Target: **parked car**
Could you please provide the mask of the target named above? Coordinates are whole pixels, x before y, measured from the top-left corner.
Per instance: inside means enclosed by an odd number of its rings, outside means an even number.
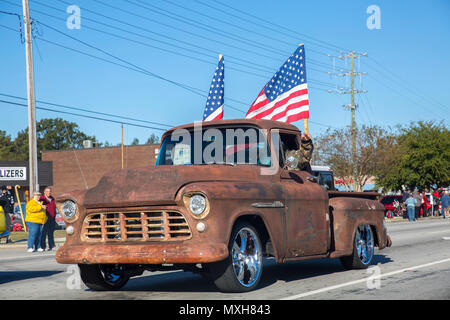
[[[334,182],[334,176],[333,172],[329,166],[311,166],[312,171],[313,175],[317,176],[319,178],[319,182],[318,183],[323,186],[328,190],[332,190],[332,191],[336,190]]]
[[[387,195],[380,198],[380,203],[384,205],[385,216],[388,217],[393,217],[395,212],[399,213],[398,212],[398,204],[401,204],[403,200],[402,201],[403,196],[401,195]]]
[[[4,214],[2,206],[0,206],[0,238],[5,237],[9,235],[9,231],[7,230],[6,229],[6,223]]]
[[[236,119],[204,122],[199,129],[198,124],[190,124],[170,129],[163,135],[156,166],[126,169],[109,172],[93,188],[65,193],[58,198],[57,205],[66,223],[66,242],[55,254],[56,262],[66,264],[78,264],[82,281],[92,290],[117,290],[126,284],[130,277],[140,275],[145,271],[172,270],[177,269],[208,274],[219,290],[225,292],[246,292],[256,288],[263,274],[263,256],[271,256],[279,263],[299,260],[323,258],[340,258],[344,267],[350,269],[365,269],[371,264],[376,246],[380,249],[391,246],[392,242],[384,224],[384,206],[377,201],[378,193],[330,191],[318,184],[318,178],[307,171],[296,170],[298,163],[295,157],[285,157],[291,150],[297,150],[300,144],[301,133],[296,126],[276,121],[249,119]]]

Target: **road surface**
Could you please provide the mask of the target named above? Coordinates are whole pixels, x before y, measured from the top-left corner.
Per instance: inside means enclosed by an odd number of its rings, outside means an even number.
[[[329,300],[354,299],[367,300],[392,299],[405,300],[428,299],[450,300],[450,221],[442,219],[431,219],[411,223],[406,221],[387,223],[389,234],[393,241],[393,247],[375,251],[374,266],[366,270],[345,270],[337,259],[324,259],[276,264],[273,259],[265,259],[263,277],[258,289],[252,292],[243,294],[226,294],[218,292],[209,280],[199,275],[181,271],[145,273],[141,276],[131,279],[120,292],[97,292],[89,290],[81,283],[75,266],[57,264],[54,258],[55,252],[27,253],[25,246],[0,246],[0,300],[17,299],[23,300],[36,299],[52,300],[67,299],[91,299],[104,300],[127,299],[190,300],[226,300],[230,301],[259,300]]]

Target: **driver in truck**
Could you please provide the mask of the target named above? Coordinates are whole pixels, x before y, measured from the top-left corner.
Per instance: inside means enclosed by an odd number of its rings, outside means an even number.
[[[298,160],[298,165],[294,168],[288,168],[288,170],[302,170],[312,172],[310,164],[311,159],[314,148],[311,135],[308,133],[303,133],[301,137],[301,144],[299,150],[287,150],[286,152],[285,159],[288,159],[290,157],[294,157]]]

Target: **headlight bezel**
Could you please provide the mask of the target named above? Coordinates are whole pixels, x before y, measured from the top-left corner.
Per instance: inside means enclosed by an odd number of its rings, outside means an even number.
[[[67,199],[63,202],[61,202],[59,208],[58,208],[61,215],[66,222],[73,222],[77,220],[79,215],[78,205],[77,204],[74,200],[70,199]],[[66,206],[71,206],[73,211],[74,212],[70,215],[67,215],[65,209]]]
[[[204,193],[200,192],[190,192],[183,195],[183,201],[186,208],[193,218],[198,219],[203,219],[209,214],[210,210],[210,206],[208,198]],[[199,196],[203,198],[205,203],[204,208],[202,212],[197,214],[192,211],[191,207],[191,200],[194,198],[194,199],[198,199],[193,197]]]

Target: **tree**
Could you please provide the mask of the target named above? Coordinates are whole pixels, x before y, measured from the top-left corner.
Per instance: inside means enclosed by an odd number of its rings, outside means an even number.
[[[160,138],[161,137],[156,136],[153,132],[147,140],[146,144],[159,144]]]
[[[401,129],[401,132],[397,139],[398,145],[395,156],[387,164],[385,170],[380,170],[377,179],[377,184],[389,190],[399,190],[403,187],[425,189],[450,185],[450,131],[441,123],[436,125],[433,121],[427,122],[420,121],[417,123],[411,123],[409,127]]]
[[[351,130],[349,127],[342,129],[329,130],[323,135],[317,138],[315,142],[315,149],[312,161],[315,164],[326,165],[331,167],[334,173],[335,177],[340,178],[344,186],[348,190],[352,190],[353,180],[356,180],[356,191],[362,191],[364,186],[372,176],[374,176],[383,165],[384,160],[389,157],[389,154],[395,146],[395,137],[389,130],[376,126],[363,126],[357,129],[356,152],[356,166],[357,176],[353,178],[352,165],[353,167],[352,154],[352,143]]]
[[[76,149],[83,148],[83,140],[89,140],[96,142],[95,137],[91,137],[80,131],[79,126],[75,123],[66,121],[60,118],[56,118],[54,119],[43,119],[37,122],[36,129],[38,159],[41,159],[41,151]],[[14,152],[18,155],[19,159],[17,160],[28,160],[29,156],[28,137],[28,127],[18,133],[17,137],[14,141]]]
[[[3,161],[9,161],[16,160],[16,155],[13,151],[13,149],[14,145],[12,139],[11,141],[11,136],[6,134],[6,131],[0,130],[0,160]]]

